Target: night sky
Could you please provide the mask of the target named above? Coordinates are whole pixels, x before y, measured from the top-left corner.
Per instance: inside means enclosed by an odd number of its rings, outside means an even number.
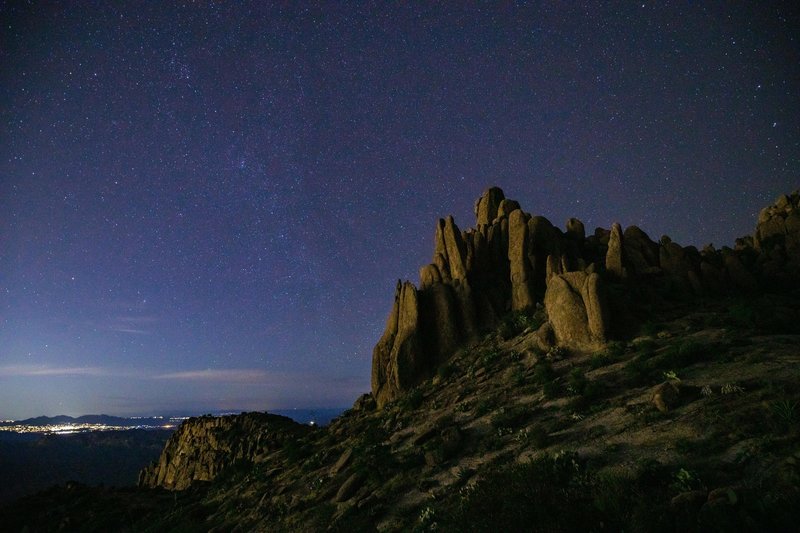
[[[418,267],[431,261],[435,220],[452,212],[462,229],[474,224],[473,202],[488,185],[499,185],[527,211],[546,216],[560,227],[572,215],[588,227],[638,224],[655,239],[666,233],[682,245],[732,245],[735,237],[753,232],[758,209],[800,185],[800,24],[789,3],[647,2],[618,4],[569,2],[480,4],[442,3],[331,3],[306,7],[276,7],[266,3],[127,2],[0,4],[0,418],[103,412],[124,415],[349,405],[369,387],[371,350],[383,330],[397,278],[417,279]]]

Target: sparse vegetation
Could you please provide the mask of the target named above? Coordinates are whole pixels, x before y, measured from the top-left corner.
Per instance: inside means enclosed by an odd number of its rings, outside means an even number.
[[[791,400],[787,398],[772,401],[769,405],[773,419],[779,428],[786,430],[796,426],[798,422],[798,400]]]
[[[214,481],[152,502],[149,510],[138,513],[157,529],[257,529],[267,523],[273,530],[401,531],[531,531],[544,524],[557,530],[618,531],[721,531],[738,529],[791,530],[800,504],[800,456],[796,456],[799,410],[796,379],[787,368],[786,358],[796,353],[790,337],[769,339],[768,351],[752,333],[736,333],[752,343],[718,331],[682,336],[686,322],[663,322],[663,328],[673,335],[610,344],[603,352],[588,354],[553,351],[550,357],[528,357],[533,349],[516,342],[498,343],[496,334],[460,353],[436,371],[436,376],[380,410],[356,408],[343,413],[330,427],[287,442],[260,463],[237,461]],[[651,393],[656,384],[681,380],[681,402],[664,414],[652,406]],[[48,495],[47,505],[78,510],[81,516],[109,499],[108,493],[89,492],[80,503],[64,493],[61,502]],[[656,427],[661,455],[646,446],[636,447],[636,439],[651,438]],[[759,367],[750,370],[748,360],[779,361],[766,376]],[[589,450],[585,457],[570,453],[543,455],[563,447]],[[107,509],[103,524],[126,518]],[[217,439],[240,439],[238,432],[221,432]],[[716,490],[723,503],[709,504],[710,494]],[[131,502],[146,502],[137,491],[130,496]],[[352,456],[333,469],[349,449]],[[775,466],[763,467],[765,454]]]
[[[439,367],[437,371],[437,375],[440,381],[445,381],[451,377],[458,369],[456,365],[452,363],[448,362]]]
[[[505,340],[512,338],[529,329],[534,330],[538,329],[545,321],[545,317],[542,310],[536,310],[528,309],[508,313],[503,319],[498,327],[498,335]]]
[[[419,408],[422,404],[424,397],[422,390],[418,387],[408,392],[400,401],[400,405],[403,410],[415,410]]]

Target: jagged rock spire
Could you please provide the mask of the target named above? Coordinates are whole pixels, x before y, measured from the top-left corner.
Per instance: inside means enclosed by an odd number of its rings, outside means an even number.
[[[755,237],[737,241],[737,250],[683,247],[663,236],[660,243],[653,242],[641,228],[614,223],[610,231],[599,228],[588,237],[580,219],[568,219],[564,233],[545,218],[525,213],[517,202],[506,198],[501,188],[491,187],[475,202],[476,227],[461,232],[452,216],[437,221],[432,264],[421,267],[419,290],[411,282],[398,282],[386,329],[373,352],[372,391],[380,407],[429,376],[460,347],[476,339],[480,333],[494,326],[498,318],[511,310],[525,310],[543,303],[550,321],[546,324],[559,344],[575,350],[596,350],[612,335],[625,331],[625,304],[618,302],[612,324],[604,283],[623,284],[623,292],[634,286],[641,298],[653,293],[652,284],[667,285],[672,296],[756,290],[759,283],[758,275],[776,277],[790,272],[789,280],[796,280],[800,271],[800,193],[782,197],[760,215]]]

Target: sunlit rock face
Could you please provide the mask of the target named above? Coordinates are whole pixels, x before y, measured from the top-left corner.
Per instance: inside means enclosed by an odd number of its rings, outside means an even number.
[[[262,413],[244,413],[240,415],[214,417],[206,416],[188,419],[176,430],[167,443],[158,461],[140,472],[139,485],[145,487],[161,487],[173,490],[183,490],[196,481],[211,481],[225,468],[238,461],[246,461],[254,463],[265,461],[271,453],[281,449],[286,443],[311,430],[308,426],[299,424],[286,417]]]
[[[710,244],[701,251],[692,246],[684,247],[664,236],[656,243],[641,228],[613,223],[610,230],[598,228],[588,237],[582,221],[570,217],[563,232],[544,217],[525,213],[518,202],[506,198],[500,187],[489,187],[475,203],[476,227],[461,231],[451,215],[436,222],[432,263],[421,267],[419,288],[408,281],[398,281],[386,329],[373,351],[372,393],[380,407],[427,378],[456,351],[474,341],[510,311],[524,312],[542,304],[549,318],[548,328],[559,345],[574,351],[599,350],[610,337],[624,335],[636,317],[629,307],[663,297],[684,298],[755,291],[769,279],[796,282],[800,268],[800,193],[780,197],[775,204],[761,211],[755,235],[737,240],[736,249],[715,250]]]
[[[559,272],[586,267],[582,251],[583,225],[578,219],[570,219],[567,233],[563,233],[543,217],[536,217],[522,211],[518,202],[506,198],[501,188],[491,187],[475,203],[476,227],[461,231],[451,215],[436,223],[432,263],[421,267],[419,289],[409,282],[398,282],[393,303],[384,333],[373,351],[372,391],[379,405],[383,405],[429,376],[459,348],[477,339],[480,333],[495,325],[498,319],[511,310],[527,310],[542,302],[545,293],[548,258],[557,261]]]

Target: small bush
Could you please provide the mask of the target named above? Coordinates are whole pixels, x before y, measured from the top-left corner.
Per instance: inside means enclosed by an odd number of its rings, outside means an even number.
[[[640,330],[642,335],[649,336],[654,336],[663,329],[663,325],[659,323],[649,321],[642,324]]]
[[[528,439],[531,444],[537,448],[541,449],[547,447],[549,443],[549,434],[545,427],[544,428],[541,424],[537,424],[528,429]]]
[[[605,352],[608,358],[613,359],[620,357],[625,354],[626,348],[626,344],[618,341],[608,342]]]
[[[409,410],[414,410],[418,409],[421,405],[423,401],[424,397],[422,392],[419,388],[415,388],[407,393],[400,401],[400,405],[401,409],[408,411]]]
[[[530,415],[530,411],[528,407],[518,405],[501,408],[491,419],[491,425],[495,428],[515,428],[522,424]]]
[[[586,486],[587,478],[583,467],[574,453],[545,457],[522,465],[516,464],[502,468],[461,491],[457,500],[451,508],[442,510],[440,514],[440,525],[446,531],[530,531],[533,526],[545,527],[553,531],[586,531],[595,529],[601,519],[591,504],[591,498]]]
[[[741,302],[730,306],[728,309],[728,317],[731,323],[736,326],[742,328],[747,328],[751,329],[756,327],[756,322],[757,314],[755,308],[751,305],[745,302]]]
[[[522,310],[509,313],[504,317],[498,329],[498,334],[505,340],[515,337],[524,331],[529,328],[533,330],[538,329],[544,321],[543,313],[539,311],[533,312],[530,310]]]
[[[653,340],[646,339],[641,341],[634,344],[634,348],[636,352],[646,357],[651,356],[654,352],[657,345]]]
[[[519,366],[514,369],[512,373],[511,380],[514,386],[518,387],[522,386],[525,382],[525,374],[522,368],[521,369]]]
[[[557,397],[561,395],[562,391],[560,384],[556,381],[549,381],[542,386],[542,390],[545,398],[552,399]]]
[[[789,430],[797,425],[798,417],[798,401],[794,401],[787,399],[782,399],[771,402],[769,406],[774,423],[781,429]]]
[[[449,378],[456,372],[457,368],[454,364],[450,363],[446,363],[439,367],[437,371],[437,375],[441,381],[445,381]]]
[[[489,367],[495,363],[500,357],[500,350],[496,347],[491,347],[482,352],[480,358],[481,364],[485,367]]]
[[[474,412],[475,416],[482,416],[486,414],[491,411],[494,407],[494,402],[486,398],[483,398],[477,402],[475,406]]]
[[[596,369],[601,368],[610,364],[612,359],[605,353],[600,353],[592,356],[589,361],[589,365],[591,369]]]
[[[556,379],[557,375],[554,370],[551,364],[546,361],[542,361],[537,364],[534,371],[533,378],[536,383],[543,385]]]

